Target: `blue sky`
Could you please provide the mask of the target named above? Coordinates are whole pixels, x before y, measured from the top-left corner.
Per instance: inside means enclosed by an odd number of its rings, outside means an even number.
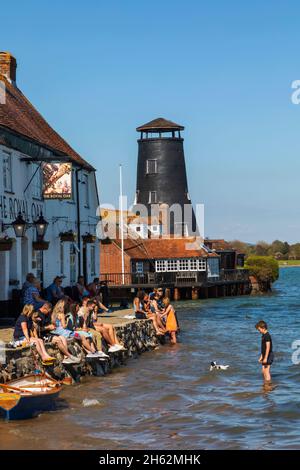
[[[124,165],[124,186],[130,200],[134,197],[137,154],[136,127],[160,115],[184,125],[185,152],[192,202],[205,204],[206,236],[249,241],[282,239],[292,242],[300,240],[300,190],[298,181],[300,172],[300,107],[291,103],[291,82],[300,78],[299,46],[300,40],[300,5],[295,1],[248,1],[154,0],[150,2],[131,0],[116,1],[112,0],[58,1],[16,0],[1,6],[0,49],[12,52],[18,60],[17,84],[54,128],[64,136],[72,146],[97,168],[101,202],[116,203],[118,194],[118,164]]]

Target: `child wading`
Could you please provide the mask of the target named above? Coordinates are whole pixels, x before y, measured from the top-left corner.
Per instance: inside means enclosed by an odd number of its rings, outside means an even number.
[[[261,349],[261,353],[259,361],[262,365],[262,372],[265,383],[270,383],[271,379],[270,368],[274,358],[272,344],[272,339],[270,334],[268,331],[266,322],[261,320],[255,326],[258,331],[262,334]]]

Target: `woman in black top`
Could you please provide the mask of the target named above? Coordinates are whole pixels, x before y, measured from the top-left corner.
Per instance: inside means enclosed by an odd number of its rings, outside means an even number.
[[[17,341],[24,346],[35,344],[37,351],[41,358],[43,362],[53,362],[55,359],[48,354],[45,348],[43,340],[38,338],[37,332],[35,330],[33,326],[32,318],[34,311],[34,306],[28,304],[24,306],[21,314],[18,318],[16,322],[13,336],[15,341]]]

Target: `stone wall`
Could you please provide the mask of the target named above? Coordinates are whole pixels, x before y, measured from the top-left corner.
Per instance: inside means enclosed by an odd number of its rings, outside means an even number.
[[[74,340],[70,340],[69,347],[71,353],[81,358],[80,364],[62,364],[63,357],[58,348],[50,343],[46,344],[46,348],[49,354],[56,358],[54,365],[46,368],[43,367],[34,347],[30,347],[14,349],[6,349],[6,363],[0,366],[0,382],[5,382],[32,373],[37,369],[42,371],[46,370],[54,377],[61,380],[66,377],[72,377],[73,381],[79,381],[81,376],[88,375],[103,375],[109,372],[113,368],[125,363],[128,358],[135,357],[142,353],[153,349],[157,347],[159,343],[151,320],[136,320],[125,324],[116,326],[116,331],[119,339],[128,350],[110,354],[110,358],[106,361],[101,361],[97,359],[86,359],[84,354],[79,344]],[[107,352],[107,347],[104,343],[102,351]]]

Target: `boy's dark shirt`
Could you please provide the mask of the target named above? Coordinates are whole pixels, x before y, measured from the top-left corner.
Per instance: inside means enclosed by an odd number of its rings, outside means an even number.
[[[40,337],[44,335],[46,335],[50,332],[45,328],[48,327],[51,323],[51,315],[49,314],[47,315],[43,313],[39,310],[37,310],[38,315],[40,319],[40,320],[38,323],[38,336]]]
[[[266,343],[269,342],[270,342],[270,348],[269,355],[272,351],[272,340],[271,336],[269,332],[266,332],[266,333],[262,335],[261,349],[261,353],[263,357],[264,358],[266,350]]]

